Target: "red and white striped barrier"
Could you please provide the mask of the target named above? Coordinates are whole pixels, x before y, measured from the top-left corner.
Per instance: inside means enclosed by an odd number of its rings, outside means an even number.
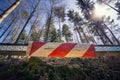
[[[94,48],[94,45],[90,44],[84,44],[70,43],[53,43],[39,42],[32,42],[31,47],[30,45],[30,50],[28,52],[29,56],[32,57],[30,56],[37,57],[71,57],[76,58],[74,57],[89,58],[95,58],[96,56],[96,52]]]

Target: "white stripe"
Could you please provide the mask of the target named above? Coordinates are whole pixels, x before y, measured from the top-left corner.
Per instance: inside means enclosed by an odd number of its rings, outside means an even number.
[[[90,44],[78,44],[65,56],[68,57],[82,57],[88,49],[90,46]]]
[[[32,54],[31,56],[42,57],[48,57],[48,55],[54,51],[61,43],[47,43],[41,47],[33,53]]]

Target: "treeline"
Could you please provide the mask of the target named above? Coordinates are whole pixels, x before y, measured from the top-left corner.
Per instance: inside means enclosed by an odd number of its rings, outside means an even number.
[[[36,41],[55,42],[69,42],[88,43],[92,43],[98,45],[100,44],[105,45],[119,45],[120,43],[120,39],[119,30],[120,32],[119,24],[118,26],[115,22],[110,16],[106,17],[104,16],[100,18],[93,18],[94,14],[95,4],[103,4],[107,6],[109,6],[110,9],[112,9],[118,13],[118,19],[119,21],[120,8],[119,4],[120,4],[119,0],[118,1],[110,0],[102,1],[104,0],[98,0],[94,1],[90,0],[76,0],[76,4],[75,5],[79,7],[78,9],[79,11],[74,10],[70,9],[67,9],[67,0],[66,1],[56,0],[35,0],[37,1],[29,0],[31,1],[23,0],[25,1],[19,0],[8,1],[4,0],[8,3],[6,4],[12,5],[8,7],[10,8],[3,10],[1,8],[0,10],[3,11],[2,15],[3,17],[8,10],[13,10],[11,13],[9,13],[8,17],[4,19],[0,25],[0,31],[1,31],[0,35],[0,39],[1,43],[20,43],[24,44],[29,42],[27,41]],[[16,7],[17,5],[17,8],[15,10],[11,9],[11,7]],[[114,3],[115,7],[114,7],[109,4]],[[16,4],[14,4],[18,2],[20,3],[20,5]],[[5,3],[4,1],[0,1],[0,2],[4,2]]]

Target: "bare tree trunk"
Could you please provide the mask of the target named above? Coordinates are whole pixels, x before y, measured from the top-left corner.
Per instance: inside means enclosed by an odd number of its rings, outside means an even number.
[[[4,28],[5,24],[9,22],[11,19],[9,17],[7,20],[6,19],[1,27],[0,25],[0,29]]]
[[[11,38],[12,41],[10,42],[14,43],[14,40],[18,32],[20,27],[22,26],[20,24],[17,29],[16,27],[15,30],[13,31],[15,31]]]
[[[113,33],[105,23],[104,22],[104,26],[109,30],[113,37],[116,41],[119,46],[120,44],[120,43],[118,39],[117,39]]]
[[[50,25],[51,23],[52,17],[54,6],[54,0],[49,0],[51,4],[51,8],[50,13],[48,17],[48,23],[46,27],[46,29],[45,36],[46,36],[44,41],[47,42],[48,40],[49,33],[50,29]]]
[[[75,26],[76,28],[77,33],[78,32],[81,42],[81,43],[85,43],[84,42],[82,38],[82,36],[77,26]]]
[[[41,37],[45,26],[43,26],[40,32],[40,35],[39,40]]]
[[[61,41],[62,36],[61,31],[62,33],[61,29],[60,18],[59,19],[59,24],[60,36],[59,35],[60,39],[60,43]]]
[[[17,17],[15,17],[8,26],[0,36],[0,39],[10,27],[14,22],[16,18]]]
[[[4,40],[2,41],[2,43],[11,43],[10,38],[8,38],[10,35],[13,29],[13,27],[11,28],[10,31],[7,33],[6,38],[4,38]],[[8,38],[8,39],[7,39]],[[9,41],[8,41],[9,40]],[[7,41],[7,42],[6,42]]]
[[[45,42],[47,42],[49,34],[50,25],[52,17],[53,9],[53,7],[52,7],[48,21],[48,24],[46,30],[46,35]]]
[[[100,21],[96,22],[95,25],[96,29],[100,31],[100,36],[102,34],[105,38],[105,39],[109,41],[109,43],[113,45],[113,43],[110,39],[106,34],[104,31],[104,27],[102,26]]]
[[[92,35],[92,42],[97,45],[97,43]]]
[[[7,43],[11,43],[13,41],[10,41],[10,38],[8,39],[7,39],[8,35],[9,37],[12,32],[13,31],[15,31],[14,26],[16,23],[14,20],[13,23],[15,22],[15,23],[11,29],[6,36],[6,38],[3,38],[5,39],[1,42],[5,43],[6,39],[7,40],[9,40]],[[16,17],[15,19],[17,19]],[[8,30],[8,29],[7,28],[7,30]],[[12,39],[13,38],[11,38],[11,39]]]
[[[65,39],[67,43],[68,41],[68,39],[66,35],[65,34]]]
[[[12,4],[9,8],[2,13],[0,17],[0,24],[13,10],[20,4],[21,0],[17,0],[16,2]]]
[[[23,27],[23,28],[20,32],[20,33],[17,38],[15,42],[16,43],[17,43],[20,37],[20,36],[28,23],[33,16],[33,15],[37,8],[40,2],[41,1],[39,1],[34,8],[26,22],[24,26]]]
[[[79,39],[77,35],[77,30],[76,32],[76,37],[78,44],[79,42],[80,44]]]
[[[16,31],[12,37],[12,39],[15,40],[11,42],[14,43],[19,31],[21,27],[21,23],[16,29]]]
[[[104,4],[105,4],[117,12],[120,13],[120,11],[113,7],[107,3],[104,2]]]
[[[109,38],[103,30],[103,29],[100,28],[100,30],[102,33],[110,43],[110,44],[114,45],[114,44]]]
[[[95,29],[101,40],[104,45],[106,44],[104,40],[96,27],[95,28]]]
[[[41,36],[41,30],[38,30],[37,37],[36,36],[36,41],[40,41],[39,40]]]
[[[88,27],[86,30],[88,34],[89,33],[88,35],[90,35],[88,36],[92,38],[92,42],[97,45],[97,43],[94,38],[94,35],[93,37],[91,31],[90,33],[88,29],[89,29]]]
[[[89,41],[85,33],[81,27],[81,30],[83,34],[86,41],[84,41],[88,43]]]
[[[31,26],[28,36],[28,38],[27,40],[31,40],[29,38],[30,38],[33,27],[33,24],[34,26],[38,18],[38,15]]]

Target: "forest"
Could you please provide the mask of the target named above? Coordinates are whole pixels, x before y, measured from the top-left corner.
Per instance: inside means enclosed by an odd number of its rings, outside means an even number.
[[[120,33],[119,35],[120,30],[120,26],[119,22],[120,16],[120,1],[118,0],[70,0],[72,1],[66,0],[62,0],[64,1],[58,0],[8,0],[0,0],[0,17],[1,15],[0,22],[0,43],[11,43],[26,44],[30,41],[49,42],[66,42],[87,43],[92,43],[95,45],[119,45],[120,43]]]
[[[0,0],[0,44],[4,44],[27,45],[30,41],[45,42],[71,43],[79,43],[81,44],[88,43],[92,44],[96,46],[117,46],[118,44],[118,48],[119,50],[120,41],[120,0]],[[25,56],[17,56],[11,57],[11,55],[9,55],[9,50],[7,54],[8,55],[10,56],[0,55],[0,80],[120,80],[120,56],[98,56],[95,58],[63,58],[39,57],[41,58],[36,57],[26,58],[21,58]],[[117,52],[119,55],[119,51]]]

